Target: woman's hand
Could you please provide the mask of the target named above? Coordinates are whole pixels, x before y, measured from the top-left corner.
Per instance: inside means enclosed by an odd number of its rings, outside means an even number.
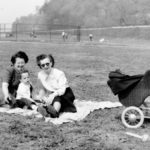
[[[34,98],[35,99],[39,100],[40,102],[41,100],[41,96],[37,95],[35,95]]]
[[[48,97],[44,97],[44,99],[43,99],[46,103],[48,105],[52,104],[54,97],[53,93],[52,95],[51,93]]]
[[[46,103],[47,105],[51,105],[53,102],[54,98],[58,95],[57,92],[55,92],[53,93],[48,95],[46,98],[46,95],[43,99]]]
[[[36,102],[45,104],[45,102],[40,95],[35,95],[34,98],[35,103]]]
[[[8,94],[9,95],[4,95],[4,99],[6,104],[9,104],[9,102],[11,99],[10,95]]]
[[[5,103],[9,103],[9,100],[11,100],[11,98],[9,94],[8,87],[8,83],[4,82],[2,84],[2,91],[4,95],[4,97]]]
[[[55,93],[49,94],[49,96],[45,98],[45,102],[49,105],[52,104],[52,103],[54,99],[57,95],[57,92],[53,92]]]

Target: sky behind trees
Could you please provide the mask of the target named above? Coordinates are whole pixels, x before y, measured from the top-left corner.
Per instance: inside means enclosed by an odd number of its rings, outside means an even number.
[[[46,0],[0,0],[0,23],[11,23],[15,21],[17,17],[18,18],[22,16],[26,16],[32,13],[33,15],[36,11],[36,8],[41,6],[45,1]]]

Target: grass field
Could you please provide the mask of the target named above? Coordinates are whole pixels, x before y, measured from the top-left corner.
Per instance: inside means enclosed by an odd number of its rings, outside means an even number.
[[[4,42],[0,42],[0,68],[1,72],[0,75],[2,75],[5,69],[10,63],[10,56],[19,50],[25,51],[29,56],[30,61],[27,66],[31,72],[32,77],[32,81],[36,86],[36,76],[39,69],[36,65],[35,59],[38,54],[44,53],[53,54],[56,63],[54,67],[61,69],[65,72],[77,99],[101,101],[118,101],[117,97],[115,97],[107,86],[108,74],[111,71],[119,68],[124,72],[131,75],[136,74],[142,74],[150,68],[150,44],[147,42],[136,41],[124,42],[120,43],[118,39],[117,44],[109,42],[99,43],[87,43],[89,42],[71,44],[43,43]],[[71,150],[75,149],[80,150],[132,150],[149,150],[150,145],[149,141],[144,143],[138,139],[130,137],[124,134],[127,131],[138,132],[136,133],[142,134],[146,133],[150,134],[150,124],[147,120],[144,125],[138,129],[133,130],[125,128],[121,122],[120,117],[123,107],[118,108],[99,110],[95,111],[89,115],[83,120],[79,122],[68,123],[57,126],[31,117],[24,117],[16,115],[11,115],[0,113],[0,149],[5,150],[50,150],[48,149],[57,150]]]

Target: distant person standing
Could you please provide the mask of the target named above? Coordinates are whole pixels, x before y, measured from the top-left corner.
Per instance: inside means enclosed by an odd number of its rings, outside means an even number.
[[[65,36],[66,34],[63,30],[62,34],[62,38],[64,42],[66,38]]]
[[[93,34],[89,34],[89,38],[91,42],[93,39]]]
[[[63,41],[66,41],[68,38],[68,34],[67,33],[63,31],[62,33],[62,37]]]
[[[35,31],[33,31],[30,33],[30,37],[36,38],[37,37]]]

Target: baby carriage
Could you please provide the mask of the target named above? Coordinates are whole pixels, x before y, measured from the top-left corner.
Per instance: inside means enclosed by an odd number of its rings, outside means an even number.
[[[114,95],[118,95],[118,98],[122,105],[126,107],[123,111],[121,117],[121,119],[124,125],[129,128],[136,128],[140,127],[143,123],[145,118],[150,118],[150,108],[146,107],[145,108],[144,102],[147,97],[150,96],[150,71],[145,71],[147,72],[143,75],[136,75],[132,76],[126,75],[120,72],[120,70],[115,70],[117,71],[110,72],[109,75],[108,85],[111,89],[114,94]],[[149,112],[149,116],[148,114]]]

